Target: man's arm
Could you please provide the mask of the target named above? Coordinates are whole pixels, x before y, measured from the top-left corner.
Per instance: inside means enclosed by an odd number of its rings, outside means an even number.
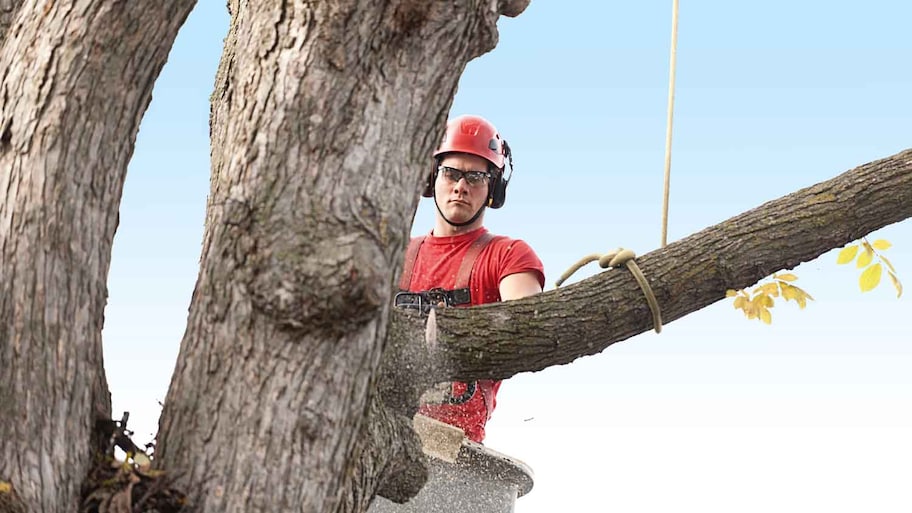
[[[525,297],[542,292],[542,288],[539,282],[538,275],[533,272],[522,272],[508,275],[502,279],[499,285],[500,298],[505,301]]]

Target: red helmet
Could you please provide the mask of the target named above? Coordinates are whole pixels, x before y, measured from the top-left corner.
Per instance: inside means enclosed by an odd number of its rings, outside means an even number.
[[[503,141],[493,124],[480,116],[470,115],[463,115],[452,119],[447,123],[445,135],[438,148],[433,154],[435,158],[449,152],[461,152],[476,155],[489,161],[498,169],[503,170],[506,152]]]

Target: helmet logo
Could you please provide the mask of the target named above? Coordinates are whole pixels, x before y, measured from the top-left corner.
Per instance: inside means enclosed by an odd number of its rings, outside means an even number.
[[[470,120],[462,123],[460,127],[462,133],[466,135],[475,136],[478,134],[481,124],[476,121]]]

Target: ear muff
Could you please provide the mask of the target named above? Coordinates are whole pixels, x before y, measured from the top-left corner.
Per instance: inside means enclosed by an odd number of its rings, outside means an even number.
[[[503,174],[500,170],[495,170],[493,173],[494,177],[491,184],[488,206],[493,209],[501,208],[505,204],[506,190],[509,180],[510,179],[504,179]]]
[[[429,172],[426,178],[424,190],[421,192],[422,197],[430,198],[434,196],[434,192],[436,176],[440,165],[441,159],[435,157],[433,167]]]
[[[428,174],[426,179],[425,186],[421,194],[423,198],[424,197],[429,198],[434,196],[434,182],[436,178],[436,172],[433,171]]]
[[[493,209],[501,208],[504,205],[506,196],[506,189],[513,173],[513,162],[511,149],[505,140],[502,140],[504,157],[508,164],[510,172],[509,176],[504,176],[506,168],[492,170],[495,177],[491,186],[491,191],[489,197],[489,207]]]

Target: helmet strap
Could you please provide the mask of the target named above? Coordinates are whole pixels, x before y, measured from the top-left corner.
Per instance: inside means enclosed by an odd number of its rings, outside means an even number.
[[[486,204],[483,204],[479,209],[469,220],[459,223],[454,222],[448,219],[439,206],[436,196],[436,192],[435,191],[433,199],[438,212],[445,222],[454,227],[463,227],[471,224],[476,222],[486,208]]]
[[[459,223],[454,222],[448,219],[439,206],[436,195],[436,187],[432,187],[433,194],[432,195],[436,209],[445,222],[454,227],[463,227],[474,223],[481,215],[490,199],[491,190],[489,185],[489,196],[487,200],[469,220]],[[437,178],[436,165],[435,170],[432,176],[431,183],[435,182]],[[441,159],[437,158],[438,167]]]

